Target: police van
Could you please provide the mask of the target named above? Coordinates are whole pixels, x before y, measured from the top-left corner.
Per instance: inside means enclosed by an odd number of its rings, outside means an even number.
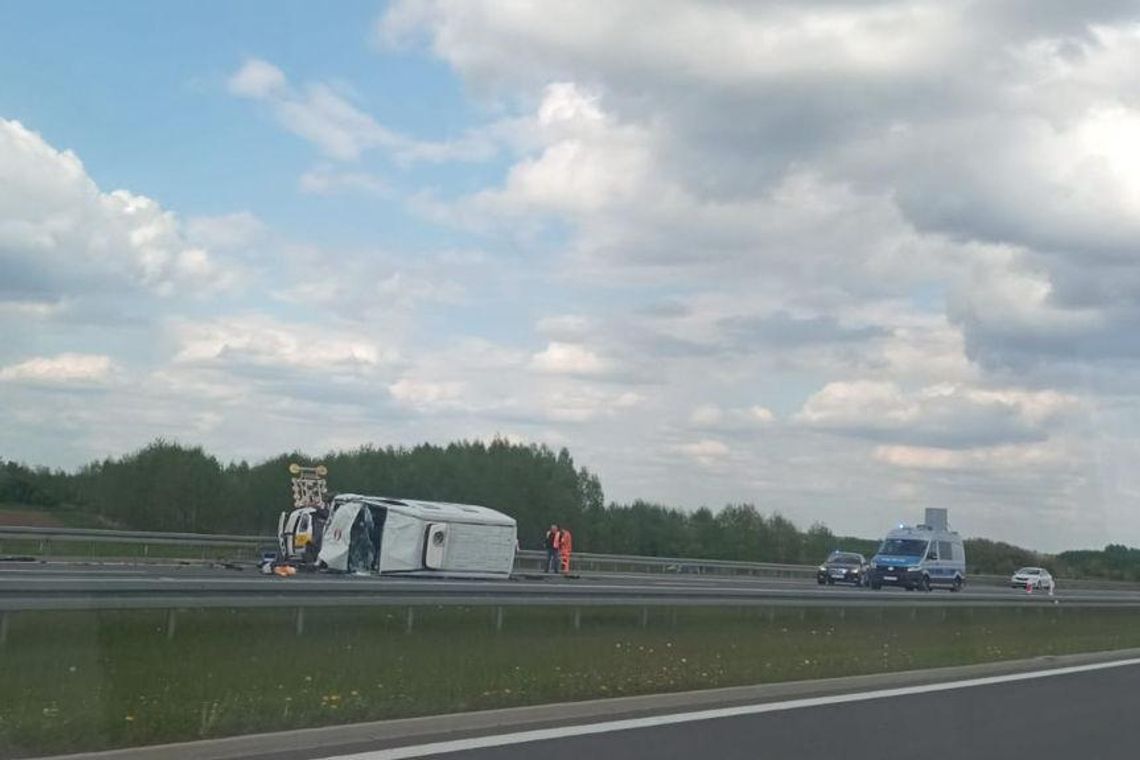
[[[870,587],[877,590],[886,585],[929,591],[936,586],[957,592],[961,589],[966,579],[965,551],[963,541],[957,532],[949,530],[947,522],[947,509],[927,508],[925,523],[913,527],[901,526],[888,533],[871,561]]]

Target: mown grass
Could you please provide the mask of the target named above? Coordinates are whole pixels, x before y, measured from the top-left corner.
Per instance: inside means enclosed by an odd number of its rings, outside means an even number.
[[[166,613],[159,611],[84,613],[21,613],[10,618],[7,641],[0,650],[0,756],[19,756],[212,737],[242,733],[527,704],[921,668],[1051,654],[1140,646],[1140,614],[1124,611],[1073,611],[1051,606],[1021,611],[958,608],[878,611],[781,610],[701,609],[653,610],[644,629],[637,609],[582,609],[581,628],[575,630],[569,609],[506,608],[501,632],[495,629],[493,610],[482,608],[417,608],[413,635],[407,635],[405,609],[308,610],[302,636],[297,636],[292,610],[182,611],[172,640],[166,636]]]

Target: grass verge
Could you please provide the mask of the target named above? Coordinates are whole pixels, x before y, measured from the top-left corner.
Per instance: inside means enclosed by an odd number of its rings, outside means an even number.
[[[890,671],[1140,646],[1140,613],[1118,610],[1066,611],[1059,607],[997,610],[952,608],[916,610],[816,610],[697,609],[651,610],[647,626],[641,627],[640,609],[582,609],[580,629],[573,626],[570,609],[506,608],[502,630],[496,630],[493,610],[482,608],[417,608],[412,635],[406,634],[406,609],[307,610],[304,635],[296,635],[293,610],[193,610],[179,612],[174,637],[168,638],[165,611],[21,613],[10,618],[6,643],[0,649],[0,756],[10,757],[204,738],[251,732],[529,704]]]

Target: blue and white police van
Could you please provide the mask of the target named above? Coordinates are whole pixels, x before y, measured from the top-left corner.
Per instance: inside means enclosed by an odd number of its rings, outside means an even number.
[[[927,508],[925,523],[915,526],[900,526],[887,534],[870,563],[869,579],[871,588],[876,590],[886,586],[897,586],[912,590],[930,590],[936,586],[959,592],[966,580],[966,561],[963,541],[957,532],[948,529],[946,509]]]

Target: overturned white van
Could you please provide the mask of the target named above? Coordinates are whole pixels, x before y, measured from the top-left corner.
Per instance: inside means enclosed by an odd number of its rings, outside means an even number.
[[[330,570],[349,573],[378,573],[384,575],[429,575],[459,577],[506,577],[512,572],[517,544],[517,526],[515,518],[482,506],[349,494],[341,494],[333,500],[330,518],[323,532],[317,564]]]

